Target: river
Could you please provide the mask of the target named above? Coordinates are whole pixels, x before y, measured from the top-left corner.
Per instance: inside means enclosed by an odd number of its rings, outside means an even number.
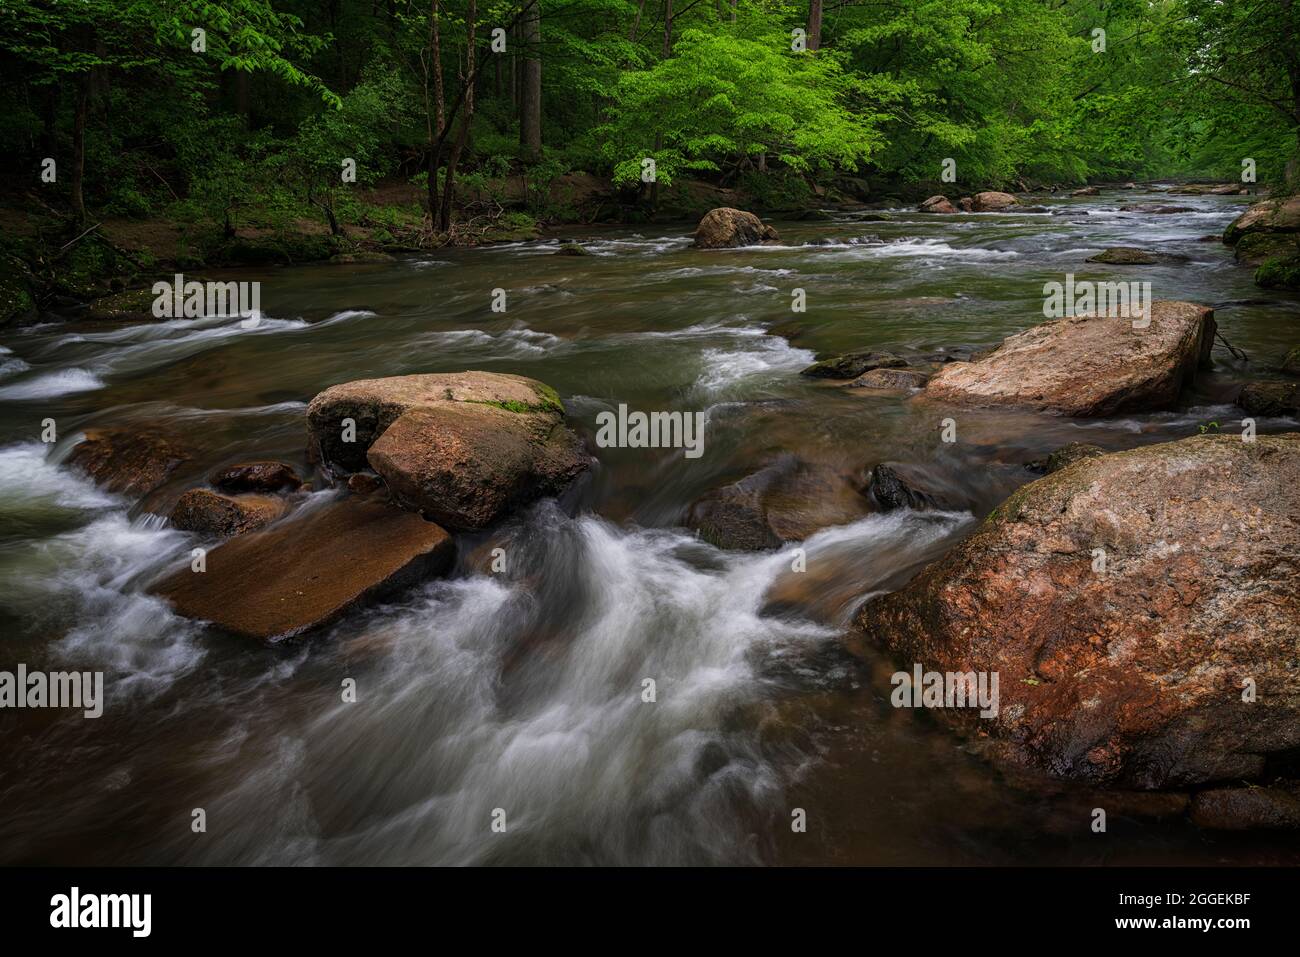
[[[600,228],[580,234],[592,256],[557,255],[554,242],[460,249],[396,263],[243,270],[223,277],[261,282],[262,317],[253,329],[226,317],[129,325],[65,321],[6,331],[0,341],[0,668],[104,670],[109,698],[101,719],[47,709],[0,712],[0,864],[708,864],[1300,863],[1298,841],[1200,832],[1182,820],[1117,815],[1107,839],[1090,832],[1087,798],[1072,789],[1006,779],[930,716],[888,705],[890,662],[851,659],[837,637],[864,596],[894,588],[964,535],[1014,488],[1034,478],[1022,464],[1073,440],[1119,449],[1235,426],[1234,390],[1297,343],[1298,302],[1257,288],[1223,245],[1200,237],[1220,233],[1248,197],[1176,196],[1142,190],[1043,200],[1050,212],[962,215],[832,213],[828,221],[780,223],[781,244],[714,253],[689,249],[689,227]],[[597,412],[617,406],[706,412],[706,448],[698,459],[671,449],[601,449],[594,474],[562,502],[541,502],[488,533],[462,537],[454,573],[349,616],[308,640],[260,648],[177,617],[145,588],[162,570],[183,562],[196,541],[60,464],[80,430],[95,424],[163,423],[182,431],[198,452],[163,491],[173,496],[225,462],[276,457],[306,471],[304,407],[320,389],[350,379],[466,369],[526,374],[557,388],[578,431],[594,434]],[[912,358],[964,356],[1042,319],[1043,283],[1082,278],[1151,280],[1154,297],[1213,304],[1221,331],[1253,360],[1244,364],[1216,345],[1215,364],[1177,411],[1088,421],[1006,411],[963,412],[958,443],[940,443],[934,413],[922,404],[797,375],[817,354],[872,347]],[[914,463],[965,503],[959,510],[877,513],[806,540],[807,573],[792,572],[790,552],[720,552],[680,526],[698,495],[785,454],[857,475],[881,460]],[[1117,244],[1187,256],[1170,265],[1116,268],[1085,264],[1088,255]],[[1185,213],[1120,212],[1119,205],[1147,201],[1193,207]],[[506,574],[491,574],[487,553],[500,545],[512,556]],[[44,418],[58,423],[57,444],[39,442]],[[1295,422],[1262,419],[1260,431],[1294,430]],[[792,290],[805,290],[808,311],[792,313]],[[356,680],[357,702],[342,701],[343,679]],[[492,312],[492,290],[505,289],[506,312]],[[657,701],[642,701],[643,679],[655,679]],[[206,833],[191,829],[196,808],[206,812]]]

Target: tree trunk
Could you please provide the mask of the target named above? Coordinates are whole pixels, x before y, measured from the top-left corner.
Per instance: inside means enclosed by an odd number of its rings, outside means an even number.
[[[541,58],[540,0],[533,0],[533,6],[521,22],[521,37],[525,55],[520,102],[520,141],[524,157],[527,161],[536,162],[541,157],[541,87],[542,65]]]
[[[820,49],[821,41],[823,10],[823,0],[810,0],[810,4],[807,31],[807,49],[813,51]]]
[[[77,82],[73,134],[73,155],[70,182],[71,200],[76,223],[83,224],[86,218],[84,195],[85,132],[89,102],[91,79],[89,72],[81,75]]]
[[[445,95],[442,72],[440,41],[439,0],[431,0],[430,27],[428,45],[429,63],[426,67],[425,92],[426,127],[428,139],[427,174],[427,200],[431,223],[437,219],[439,207],[438,171],[441,165],[443,137],[445,125]],[[428,73],[432,74],[434,92],[433,115],[431,120],[428,99]]]
[[[438,229],[444,232],[450,229],[454,196],[454,181],[457,165],[467,142],[474,112],[474,87],[477,77],[475,68],[476,12],[476,0],[469,0],[466,17],[467,48],[464,81],[466,87],[457,135],[448,159],[443,187]]]

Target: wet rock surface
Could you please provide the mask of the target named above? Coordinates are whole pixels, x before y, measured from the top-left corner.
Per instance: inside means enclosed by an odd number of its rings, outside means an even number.
[[[1018,490],[972,535],[896,593],[870,601],[860,610],[851,649],[866,641],[889,649],[896,659],[941,672],[998,672],[1001,698],[998,716],[987,720],[966,709],[945,709],[940,716],[968,732],[990,737],[1000,760],[1102,785],[1157,789],[1252,777],[1262,772],[1267,757],[1291,753],[1300,743],[1300,674],[1295,666],[1300,614],[1300,433],[1241,440],[1239,436],[1202,436],[1081,460]],[[1244,700],[1247,678],[1254,698]]]
[[[307,411],[312,453],[331,471],[346,473],[371,469],[384,481],[395,501],[453,529],[477,529],[492,524],[514,508],[544,496],[559,493],[591,464],[580,440],[564,425],[564,411],[553,389],[526,377],[480,372],[404,376],[352,382],[331,387],[313,398]],[[355,441],[349,441],[348,421],[355,423]]]
[[[178,436],[169,431],[146,427],[117,426],[85,429],[85,438],[70,451],[67,462],[85,472],[99,484],[113,492],[133,497],[142,497],[162,486],[177,468],[191,458],[191,453]]]
[[[264,527],[283,515],[287,509],[286,501],[278,497],[262,494],[227,495],[207,489],[198,488],[189,490],[182,494],[173,508],[170,519],[174,527],[204,535],[228,537]]]
[[[928,398],[952,403],[975,405],[1006,405],[1076,416],[1102,416],[1133,409],[1150,410],[1170,408],[1201,365],[1207,362],[1213,343],[1215,326],[1212,309],[1194,304],[1159,300],[1152,304],[1150,323],[1144,328],[1135,328],[1133,319],[1117,316],[1075,316],[1044,322],[1005,340],[992,354],[973,362],[948,364],[931,377],[923,394]]]
[[[695,234],[694,247],[704,249],[731,248],[756,244],[780,239],[779,235],[773,227],[764,224],[755,214],[729,207],[722,207],[708,211],[700,221]]]
[[[297,636],[335,620],[351,608],[447,570],[454,559],[454,545],[448,532],[418,515],[377,502],[348,498],[315,508],[271,528],[234,537],[206,554],[206,571],[196,572],[188,565],[157,584],[154,591],[173,605],[179,614],[209,622],[226,631],[262,641],[277,641]]]
[[[906,366],[906,360],[892,353],[869,350],[861,350],[831,357],[817,362],[801,371],[802,375],[820,378],[852,379],[870,370],[885,368],[896,368]]]

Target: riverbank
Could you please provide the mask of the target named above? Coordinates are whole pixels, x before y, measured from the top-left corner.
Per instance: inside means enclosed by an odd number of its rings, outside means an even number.
[[[650,209],[644,197],[586,173],[568,173],[540,186],[518,175],[461,188],[458,224],[450,234],[430,231],[421,189],[398,180],[356,192],[356,202],[338,215],[340,231],[335,235],[322,220],[305,216],[261,218],[251,210],[229,231],[179,203],[169,214],[143,219],[96,217],[80,228],[30,194],[20,205],[0,206],[0,326],[33,321],[43,312],[59,312],[90,303],[90,315],[108,319],[140,316],[147,312],[147,289],[160,275],[207,270],[330,262],[340,264],[376,263],[455,246],[477,246],[555,238],[578,238],[609,227],[695,223],[707,210],[723,206],[752,210],[766,218],[826,222],[835,211],[905,209],[944,188],[940,183],[839,178],[824,187],[800,181],[776,195],[760,196],[698,180],[683,180],[662,190],[657,208]],[[1238,260],[1255,269],[1261,287],[1295,288],[1300,279],[1294,245],[1251,242],[1237,247]],[[1024,205],[1073,192],[1095,196],[1099,189],[1020,183]],[[1209,194],[1224,187],[1164,183],[1151,187],[1173,196]],[[1103,187],[1109,195],[1137,184],[1110,184]]]

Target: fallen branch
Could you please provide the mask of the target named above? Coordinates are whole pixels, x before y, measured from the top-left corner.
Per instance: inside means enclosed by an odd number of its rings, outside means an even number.
[[[1246,362],[1250,361],[1248,355],[1243,351],[1238,349],[1231,344],[1222,333],[1216,330],[1216,336],[1224,345],[1234,357]]]

